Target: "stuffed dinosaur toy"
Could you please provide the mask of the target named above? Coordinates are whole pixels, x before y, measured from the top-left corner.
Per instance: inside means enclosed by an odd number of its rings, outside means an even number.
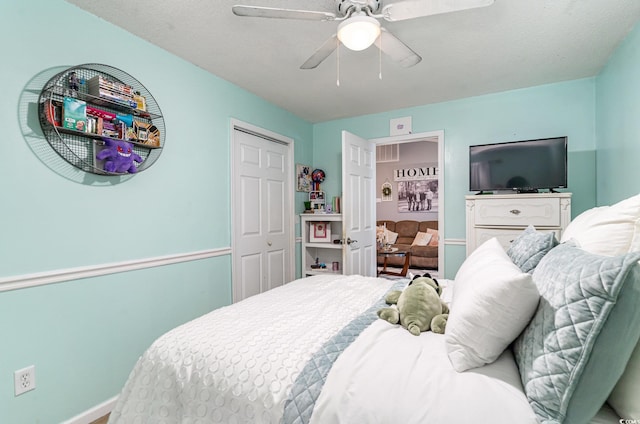
[[[386,303],[396,306],[384,308],[378,311],[378,317],[394,324],[399,324],[416,337],[422,332],[431,330],[435,333],[444,334],[449,308],[440,298],[442,290],[436,280],[428,274],[421,276],[416,276],[403,291],[393,291],[388,293],[385,299]]]

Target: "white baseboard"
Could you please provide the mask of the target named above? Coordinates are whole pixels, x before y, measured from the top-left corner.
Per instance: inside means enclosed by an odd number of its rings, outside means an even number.
[[[114,397],[79,414],[72,418],[68,420],[63,422],[62,424],[89,424],[94,421],[106,415],[112,411],[117,401],[118,396],[114,396]]]

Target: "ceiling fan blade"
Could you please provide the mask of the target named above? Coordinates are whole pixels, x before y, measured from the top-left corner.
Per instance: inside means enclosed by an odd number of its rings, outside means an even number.
[[[382,52],[391,57],[391,59],[398,63],[402,66],[407,68],[415,65],[421,61],[421,57],[390,32],[383,28],[381,28],[381,33],[375,43]]]
[[[335,34],[331,37],[319,48],[314,53],[303,65],[301,65],[300,69],[313,69],[317,67],[323,61],[337,48],[338,42],[337,38],[337,34]]]
[[[332,21],[336,19],[336,15],[328,12],[299,10],[276,8],[240,5],[236,5],[232,7],[233,13],[238,16],[249,17],[274,18],[289,19],[311,20],[320,21]]]
[[[493,4],[495,0],[407,0],[401,2],[390,4],[383,8],[382,15],[386,21],[398,21],[457,11],[469,9],[489,6]]]

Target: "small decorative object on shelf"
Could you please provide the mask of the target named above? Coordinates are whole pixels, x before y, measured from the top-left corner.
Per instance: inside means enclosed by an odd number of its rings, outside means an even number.
[[[104,161],[103,169],[108,172],[113,173],[136,173],[137,169],[134,162],[142,163],[142,159],[138,154],[134,153],[131,143],[120,140],[115,140],[107,138],[103,138],[104,144],[104,148],[96,154],[96,159],[99,161]]]
[[[154,98],[140,82],[121,70],[103,64],[83,64],[63,71],[53,76],[42,89],[39,100],[40,122],[44,136],[53,149],[70,164],[86,172],[107,175],[120,175],[138,172],[146,169],[158,160],[164,146],[165,128],[161,111]]]
[[[331,225],[326,222],[311,222],[310,225],[310,231],[309,242],[320,242],[331,243]]]
[[[319,258],[316,258],[315,262],[316,263],[309,266],[313,269],[326,269],[326,265],[325,263],[321,263],[319,262]]]
[[[72,96],[77,96],[79,88],[79,81],[75,71],[73,71],[69,73],[68,83],[69,91],[69,95]]]
[[[320,191],[320,184],[325,180],[326,176],[324,171],[320,169],[315,169],[312,173],[312,181],[314,186],[313,189],[315,191]]]
[[[309,194],[309,200],[311,204],[311,208],[314,213],[325,213],[325,193],[322,191],[310,191]]]

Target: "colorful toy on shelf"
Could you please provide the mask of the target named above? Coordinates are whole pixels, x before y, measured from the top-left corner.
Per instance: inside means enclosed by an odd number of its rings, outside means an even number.
[[[313,188],[314,191],[320,191],[320,184],[324,181],[326,176],[324,171],[320,169],[315,169],[312,173],[312,179],[314,187]]]
[[[72,96],[77,96],[79,88],[80,81],[75,71],[69,72],[68,81],[69,95]]]
[[[138,154],[134,153],[132,144],[125,141],[112,139],[104,137],[102,139],[105,144],[105,148],[96,154],[96,160],[105,160],[103,169],[108,172],[113,173],[137,173],[137,168],[134,162],[141,163],[143,160]]]

